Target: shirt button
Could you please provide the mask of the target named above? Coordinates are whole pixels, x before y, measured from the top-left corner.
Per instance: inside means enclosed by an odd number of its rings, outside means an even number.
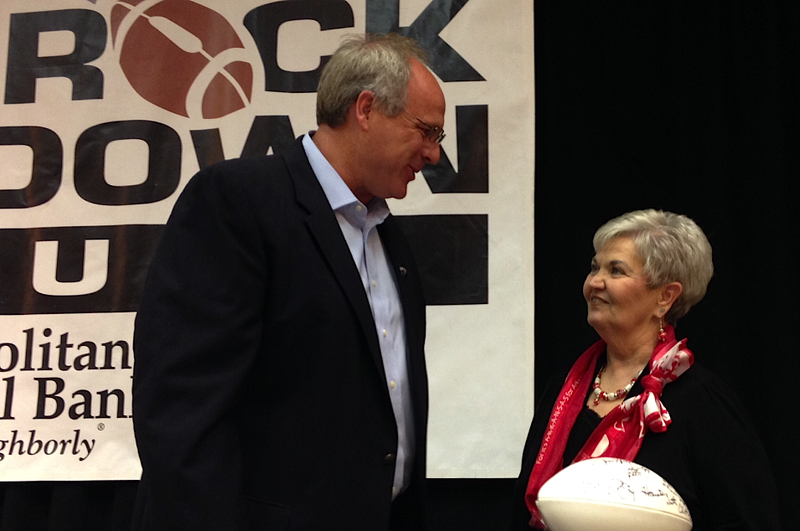
[[[386,329],[383,329],[382,332],[383,336],[386,337],[387,337],[388,333]]]
[[[359,204],[360,205],[356,205],[355,209],[358,213],[359,212],[361,211],[363,207]]]
[[[378,281],[374,280],[372,282],[373,287],[376,287],[377,286],[377,282]]]
[[[396,383],[393,379],[390,383],[390,386],[393,390],[396,386]]]

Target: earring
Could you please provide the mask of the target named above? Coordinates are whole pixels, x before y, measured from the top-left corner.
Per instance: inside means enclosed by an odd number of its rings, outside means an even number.
[[[660,318],[660,328],[658,334],[658,340],[661,342],[665,342],[667,335],[663,327],[663,322]],[[663,307],[662,310],[663,312]]]

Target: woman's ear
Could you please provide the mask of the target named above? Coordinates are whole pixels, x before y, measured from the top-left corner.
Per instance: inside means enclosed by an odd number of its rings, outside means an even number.
[[[661,295],[658,301],[659,308],[666,308],[664,314],[668,313],[671,307],[679,297],[681,295],[683,288],[681,283],[676,281],[665,285],[660,288],[661,292]]]

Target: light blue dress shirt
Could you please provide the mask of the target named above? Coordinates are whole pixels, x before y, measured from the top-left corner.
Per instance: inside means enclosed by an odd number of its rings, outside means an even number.
[[[403,311],[393,273],[378,233],[377,226],[387,218],[390,212],[385,199],[374,197],[366,206],[360,202],[312,141],[311,136],[307,133],[302,142],[311,166],[334,212],[361,278],[364,289],[370,304],[379,340],[384,369],[398,431],[398,444],[392,493],[393,499],[408,486],[414,458],[414,429],[410,387],[408,380],[406,348],[406,336]]]

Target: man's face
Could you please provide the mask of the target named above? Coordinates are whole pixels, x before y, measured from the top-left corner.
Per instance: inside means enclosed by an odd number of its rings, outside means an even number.
[[[373,111],[367,143],[364,152],[363,192],[370,197],[395,198],[399,199],[405,197],[408,185],[425,164],[436,164],[440,156],[439,144],[426,136],[427,126],[436,126],[443,129],[444,123],[445,101],[444,96],[434,76],[419,62],[411,60],[412,74],[408,88],[408,100],[405,111],[394,117],[389,117],[382,113]]]

